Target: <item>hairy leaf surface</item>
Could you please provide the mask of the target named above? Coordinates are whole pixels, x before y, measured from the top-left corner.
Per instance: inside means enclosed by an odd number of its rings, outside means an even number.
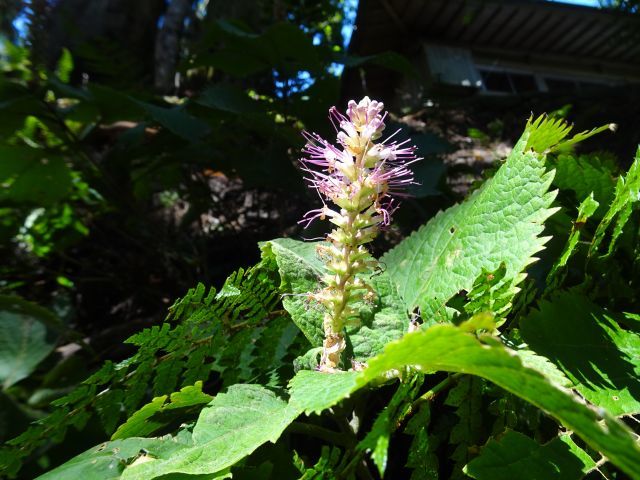
[[[547,301],[540,302],[537,310],[533,310],[529,316],[521,322],[521,332],[525,341],[538,353],[552,360],[576,385],[578,392],[595,405],[605,408],[614,415],[640,414],[640,335],[621,328],[616,320],[615,315],[607,312],[583,296],[573,292],[564,292]]]
[[[464,202],[438,214],[425,225],[383,256],[382,260],[409,310],[420,307],[422,318],[428,324],[450,318],[444,304],[460,290],[471,290],[474,280],[484,271],[495,271],[503,261],[506,266],[506,275],[502,281],[515,287],[524,277],[523,270],[534,261],[533,255],[542,249],[547,239],[540,236],[544,227],[543,222],[555,211],[549,207],[556,194],[548,191],[554,173],[545,171],[543,151],[567,134],[562,128],[552,123],[528,124],[527,129],[505,163],[494,176]]]
[[[134,437],[122,440],[117,440],[100,444],[73,458],[57,468],[39,477],[38,480],[67,480],[71,479],[94,480],[119,480],[126,466],[141,463],[158,455],[167,456],[185,447],[186,444],[181,442],[174,438],[168,436],[163,438],[140,438]],[[212,477],[221,479],[227,475]]]
[[[633,476],[640,476],[640,449],[630,431],[621,423],[604,410],[599,413],[582,403],[569,391],[556,387],[537,371],[524,367],[518,358],[493,339],[490,345],[485,345],[469,334],[464,333],[454,326],[440,325],[425,330],[408,334],[400,340],[389,344],[383,353],[370,361],[369,366],[358,378],[360,384],[376,378],[388,371],[406,366],[416,366],[426,372],[433,371],[461,372],[479,376],[487,379],[538,407],[556,419],[567,428],[575,432],[592,447],[601,452],[620,468]]]
[[[325,334],[322,326],[323,312],[319,306],[311,303],[305,295],[319,289],[319,280],[324,272],[324,267],[316,253],[316,242],[304,242],[283,238],[261,243],[263,257],[275,256],[281,280],[281,289],[284,293],[283,305],[302,332],[314,346],[321,346]]]
[[[299,372],[291,381],[289,385],[290,391],[290,398],[289,402],[291,406],[307,414],[314,413],[319,413],[333,406],[343,399],[347,397],[356,389],[358,374],[357,372],[338,372],[333,374],[316,371],[304,370]]]
[[[132,465],[125,470],[122,476],[123,480],[148,480],[171,473],[204,474],[222,471],[246,456],[267,441],[275,442],[284,430],[300,412],[291,408],[272,392],[259,385],[234,385],[225,394],[220,394],[202,411],[193,431],[193,445],[167,455],[159,455],[143,463]]]
[[[270,241],[262,244],[263,255],[267,256],[273,255],[277,262],[282,282],[281,288],[285,293],[283,304],[296,324],[315,347],[321,345],[324,337],[322,307],[307,298],[305,294],[316,291],[320,288],[318,281],[325,271],[324,266],[316,254],[317,242],[302,242],[284,238]],[[403,303],[386,272],[371,275],[365,279],[377,293],[373,305],[360,302],[358,310],[360,314],[359,323],[346,326],[353,352],[353,357],[357,360],[365,360],[380,352],[386,343],[399,338],[408,330],[409,319]]]
[[[595,467],[595,462],[566,435],[554,439],[545,445],[541,445],[523,434],[513,431],[509,431],[497,440],[492,439],[483,447],[480,456],[471,461],[465,468],[466,474],[478,480],[511,480],[516,478],[520,480],[579,480],[591,469]]]

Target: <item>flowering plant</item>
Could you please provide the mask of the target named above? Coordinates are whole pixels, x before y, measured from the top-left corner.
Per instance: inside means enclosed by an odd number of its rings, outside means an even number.
[[[380,143],[374,143],[382,136],[386,114],[383,103],[365,97],[359,102],[349,101],[346,116],[333,107],[329,110],[329,117],[337,132],[338,147],[316,134],[304,132],[308,143],[304,149],[305,157],[301,159],[302,169],[310,175],[306,179],[311,187],[317,191],[323,202],[323,207],[307,213],[301,222],[308,226],[315,219],[327,219],[336,226],[327,236],[328,245],[317,245],[318,253],[325,262],[327,271],[323,278],[324,289],[310,294],[310,297],[325,307],[323,327],[325,335],[320,370],[332,371],[338,367],[341,353],[345,350],[344,325],[349,319],[358,316],[352,305],[359,300],[372,301],[375,295],[373,289],[358,276],[377,265],[365,246],[375,238],[381,229],[389,225],[397,204],[394,197],[406,195],[404,188],[414,182],[409,165],[419,160],[415,154],[415,147],[406,145],[408,140],[398,143],[392,140],[399,130]],[[325,200],[334,204],[335,208],[328,207]]]
[[[414,181],[408,166],[417,160],[413,148],[390,138],[380,142],[385,118],[382,104],[367,99],[349,103],[346,115],[330,109],[338,140],[336,146],[309,132],[302,165],[324,205],[306,215],[301,223],[327,218],[335,225],[325,242],[310,243],[282,237],[261,243],[262,259],[258,265],[232,273],[218,291],[200,284],[172,305],[165,323],[145,329],[126,340],[138,350],[121,363],[108,362],[73,390],[51,402],[52,412],[0,447],[0,476],[14,478],[24,461],[39,458],[44,469],[60,460],[50,444],[61,441],[72,426],[90,442],[102,424],[104,441],[37,478],[55,480],[84,477],[129,480],[188,478],[369,479],[373,478],[574,479],[584,478],[640,478],[640,449],[637,424],[621,422],[640,412],[640,369],[630,361],[640,348],[636,314],[620,312],[620,306],[638,305],[635,270],[614,268],[610,265],[637,265],[638,237],[622,231],[636,232],[640,179],[640,149],[628,173],[618,175],[596,156],[573,157],[565,153],[570,146],[603,130],[606,126],[565,139],[571,129],[564,121],[542,117],[528,122],[520,140],[494,175],[462,203],[444,210],[380,257],[384,270],[370,274],[378,263],[365,248],[390,221],[399,194]],[[543,251],[545,222],[560,207],[577,219],[566,233],[563,222],[546,222],[555,236],[566,234],[566,249]],[[41,310],[5,295],[0,325],[42,316]],[[576,205],[574,192],[583,191],[585,173],[598,176],[603,187]],[[523,282],[535,255],[545,256],[535,282]],[[353,371],[342,371],[347,341],[356,361]],[[548,290],[534,290],[546,265]],[[1,394],[24,394],[5,380]],[[20,421],[20,411],[5,401],[7,413]],[[414,326],[408,312],[420,311],[421,327]],[[308,308],[307,296],[323,306],[323,312]],[[30,468],[19,478],[34,478]],[[358,317],[358,327],[344,327]],[[324,351],[318,371],[317,352]]]

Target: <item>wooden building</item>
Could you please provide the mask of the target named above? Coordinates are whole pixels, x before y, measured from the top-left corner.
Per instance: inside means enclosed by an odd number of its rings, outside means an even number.
[[[349,72],[345,77],[348,92],[363,90],[385,98],[392,98],[396,106],[415,104],[431,93],[463,95],[509,95],[551,93],[588,93],[609,86],[622,86],[640,83],[640,24],[638,16],[595,8],[538,0],[360,0],[357,21],[350,48],[351,54],[370,55],[392,50],[410,59],[418,73],[417,80],[379,68],[368,68],[361,72]]]

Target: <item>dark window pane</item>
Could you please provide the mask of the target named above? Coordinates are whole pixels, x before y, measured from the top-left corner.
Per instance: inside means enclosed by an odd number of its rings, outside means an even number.
[[[567,80],[556,79],[546,78],[545,82],[548,88],[549,92],[556,93],[575,93],[577,90],[577,86],[575,82]]]
[[[537,85],[535,79],[533,75],[521,74],[517,74],[511,73],[510,75],[513,86],[517,93],[528,93],[537,91]]]
[[[484,71],[480,71],[483,83],[488,91],[495,92],[512,93],[511,85],[507,74],[503,72]]]

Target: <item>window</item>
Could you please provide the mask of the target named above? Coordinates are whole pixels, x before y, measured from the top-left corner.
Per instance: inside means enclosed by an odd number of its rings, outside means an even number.
[[[507,73],[503,72],[480,70],[480,72],[483,84],[486,89],[491,92],[502,93],[513,93],[512,87]]]
[[[517,94],[522,94],[526,93],[537,92],[538,88],[536,80],[533,74],[521,73],[495,70],[481,69],[479,71],[483,82],[484,90],[490,93]]]
[[[574,93],[578,90],[578,86],[577,82],[571,80],[552,78],[545,78],[544,80],[546,85],[549,92],[554,93],[567,94]]]

